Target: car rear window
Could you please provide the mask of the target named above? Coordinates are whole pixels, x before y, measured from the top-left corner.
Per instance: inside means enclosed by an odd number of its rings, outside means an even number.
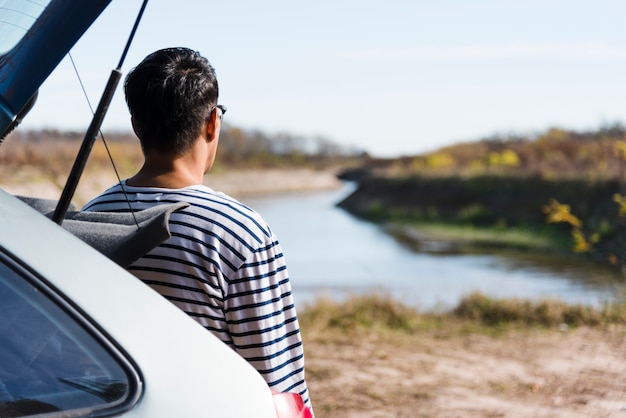
[[[136,398],[136,389],[139,385],[134,379],[134,374],[105,339],[100,338],[96,329],[90,329],[50,295],[48,290],[34,284],[27,270],[16,268],[0,256],[0,417],[17,417],[45,413],[61,416],[97,416],[128,403],[129,399]]]
[[[0,0],[0,33],[2,33],[2,37],[0,37],[0,55],[4,54],[14,47],[38,18],[51,0]]]

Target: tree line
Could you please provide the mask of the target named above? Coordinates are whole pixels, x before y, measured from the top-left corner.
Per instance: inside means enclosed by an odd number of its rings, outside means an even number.
[[[614,123],[595,130],[581,131],[552,128],[534,135],[505,134],[489,136],[475,141],[455,144],[424,154],[387,159],[370,159],[361,167],[371,173],[375,172],[381,175],[404,175],[411,174],[472,176],[481,175],[534,176],[542,178],[599,179],[622,179],[626,174],[626,129],[621,123]]]
[[[363,150],[354,147],[344,146],[324,136],[309,136],[280,133],[269,134],[260,130],[247,130],[232,125],[224,124],[221,133],[217,164],[229,166],[268,166],[281,165],[322,164],[366,154]],[[0,163],[4,166],[44,165],[65,166],[73,160],[84,136],[83,132],[53,129],[27,130],[18,130],[9,134],[0,147]],[[111,149],[122,149],[118,158],[136,161],[141,159],[139,142],[132,132],[105,132],[102,136]],[[106,163],[109,159],[99,139],[90,158],[90,163],[99,164]]]

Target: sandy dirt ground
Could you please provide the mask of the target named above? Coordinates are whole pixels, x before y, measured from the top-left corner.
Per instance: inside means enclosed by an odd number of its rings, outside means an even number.
[[[210,173],[205,177],[205,184],[217,190],[236,196],[313,190],[319,190],[337,188],[341,186],[341,182],[333,172],[305,168],[299,169],[258,169],[231,171],[216,174]]]
[[[341,183],[332,172],[303,168],[299,169],[254,169],[209,173],[205,178],[205,184],[217,191],[221,191],[237,198],[247,195],[297,191],[330,189],[340,187]],[[16,173],[0,173],[0,187],[10,193],[20,195],[52,199],[59,199],[65,179],[54,180],[44,176],[40,173],[23,169]],[[73,202],[79,207],[118,181],[112,172],[97,174],[86,172],[79,182]]]
[[[339,340],[316,337],[305,339],[308,380],[317,417],[371,418],[410,417],[626,417],[626,326],[608,329],[584,328],[572,330],[523,330],[496,337],[481,335],[444,335],[440,332],[400,338],[373,336]]]

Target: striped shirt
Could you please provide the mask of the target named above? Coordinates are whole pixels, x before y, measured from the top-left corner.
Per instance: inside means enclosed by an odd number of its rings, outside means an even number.
[[[256,212],[229,196],[202,185],[192,186],[180,189],[167,189],[129,186],[124,183],[124,188],[117,184],[84,206],[83,211],[116,212],[138,211],[160,204],[188,201],[188,207],[172,213],[169,223],[171,234],[170,238],[131,265],[128,270],[172,302],[236,351],[256,368],[271,388],[281,392],[295,392],[301,395],[306,405],[311,407],[304,375],[303,347],[285,259],[279,243],[264,219]]]

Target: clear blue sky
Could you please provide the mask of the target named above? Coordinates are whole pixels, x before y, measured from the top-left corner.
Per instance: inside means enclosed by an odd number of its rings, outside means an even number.
[[[310,136],[324,136],[340,144],[353,145],[380,156],[423,153],[453,143],[478,139],[497,133],[536,133],[553,126],[571,129],[594,129],[606,123],[626,121],[626,2],[619,0],[526,0],[522,1],[400,0],[267,1],[151,0],[123,69],[124,74],[151,51],[167,46],[186,46],[199,50],[216,67],[221,91],[220,102],[229,107],[225,120],[243,128]],[[141,0],[115,0],[73,50],[73,56],[94,107],[112,68],[116,66]],[[66,58],[40,91],[39,103],[23,124],[24,128],[86,129],[91,119],[71,64]],[[104,130],[130,130],[129,119],[120,89],[105,121]]]

